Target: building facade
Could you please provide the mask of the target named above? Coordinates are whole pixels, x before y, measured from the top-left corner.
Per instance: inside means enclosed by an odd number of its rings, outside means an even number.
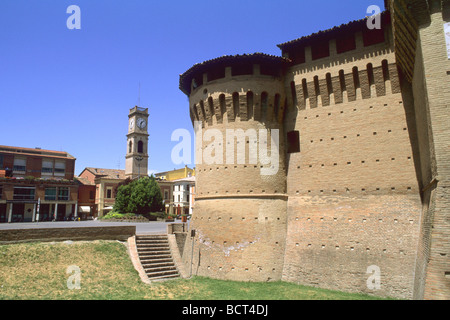
[[[160,172],[154,174],[155,178],[162,180],[168,181],[172,181],[189,177],[194,176],[195,176],[195,169],[196,168],[192,169],[186,166],[184,168],[171,170],[171,171]]]
[[[216,278],[251,281],[286,281],[332,289],[411,299],[450,299],[449,259],[450,250],[449,197],[449,113],[450,89],[448,85],[449,66],[444,29],[450,18],[449,1],[386,1],[386,11],[378,17],[381,28],[370,29],[366,18],[278,45],[282,56],[259,54],[225,56],[197,64],[180,76],[180,88],[189,98],[190,116],[196,130],[196,153],[209,156],[196,164],[197,193],[194,217],[190,225],[193,237],[188,237],[185,248],[194,248],[193,260],[187,251],[183,256],[185,263],[193,266],[195,274]],[[372,286],[367,283],[374,269],[381,286]],[[218,137],[228,137],[230,131],[235,133],[231,140],[216,141]],[[278,152],[278,157],[269,158]]]
[[[95,168],[87,167],[79,174],[80,181],[84,181],[85,188],[89,191],[89,202],[92,202],[92,196],[91,192],[93,188],[92,187],[88,188],[88,185],[95,186],[95,191],[94,202],[95,208],[90,216],[101,217],[113,210],[113,205],[114,207],[117,186],[126,179],[124,170],[114,169]],[[82,194],[86,197],[85,193]]]
[[[187,177],[188,178],[178,179],[173,181],[173,201],[174,213],[178,215],[190,215],[193,213],[195,190],[195,176]]]
[[[0,169],[2,173],[0,177],[0,222],[30,222],[74,219],[77,215],[78,207],[78,184],[74,179],[75,158],[66,152],[18,147],[0,146]]]

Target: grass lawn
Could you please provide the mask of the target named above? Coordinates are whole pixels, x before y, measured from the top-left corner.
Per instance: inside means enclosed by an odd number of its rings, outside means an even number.
[[[156,283],[149,285],[142,283],[131,262],[123,243],[112,241],[94,241],[92,242],[74,242],[70,244],[61,242],[53,243],[35,243],[4,245],[0,245],[0,300],[20,299],[35,300],[43,299],[48,300],[69,300],[73,299],[92,300],[98,299],[107,300],[140,300],[144,299],[161,300],[173,299],[178,300],[355,300],[378,299],[369,295],[351,294],[308,287],[285,282],[255,283],[215,280],[202,277],[195,277],[191,279],[181,279]],[[68,279],[73,279],[73,273],[66,273],[68,266],[78,266],[81,271],[80,289],[69,290],[67,285]]]

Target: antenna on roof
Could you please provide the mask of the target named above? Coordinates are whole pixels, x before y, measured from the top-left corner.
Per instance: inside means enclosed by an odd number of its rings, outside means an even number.
[[[138,98],[138,107],[140,107],[140,91],[141,85],[139,81],[139,85]]]

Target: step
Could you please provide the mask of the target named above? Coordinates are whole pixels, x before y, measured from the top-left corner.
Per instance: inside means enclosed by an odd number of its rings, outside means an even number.
[[[139,256],[142,257],[151,257],[163,255],[169,257],[171,257],[171,252],[168,250],[164,250],[166,251],[138,251]]]
[[[173,264],[169,266],[156,266],[144,267],[144,270],[151,272],[160,272],[177,270],[177,268]]]
[[[164,243],[164,244],[168,243],[168,239],[136,239],[136,243],[140,244],[153,243]]]
[[[169,280],[177,278],[179,278],[179,275],[166,275],[168,276],[163,276],[151,279],[151,281],[156,282],[162,281]]]
[[[140,260],[142,264],[147,263],[160,263],[169,262],[173,262],[173,260],[171,256],[169,256],[162,258],[157,258],[154,256],[143,256],[145,257],[140,257]]]
[[[179,274],[172,257],[167,235],[140,235],[136,237],[136,246],[141,264],[148,278],[153,281],[161,281],[167,279],[175,278],[179,277]]]
[[[150,272],[146,271],[147,276],[151,279],[152,278],[159,278],[161,277],[170,275],[175,276],[179,276],[178,271],[175,269],[176,270],[158,271],[154,272]]]
[[[170,251],[170,247],[168,246],[149,246],[141,247],[139,246],[137,247],[138,251]]]
[[[155,261],[145,261],[143,262],[141,261],[142,266],[145,268],[152,268],[163,267],[168,266],[173,267],[176,265],[172,262],[174,261],[162,261],[159,260]]]
[[[168,240],[168,236],[166,235],[155,235],[151,236],[151,235],[149,236],[136,236],[136,240],[149,240],[162,241],[166,241]]]

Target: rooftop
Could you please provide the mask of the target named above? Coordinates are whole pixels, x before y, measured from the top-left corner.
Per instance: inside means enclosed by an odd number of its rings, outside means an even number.
[[[303,46],[309,45],[314,42],[323,41],[342,36],[349,32],[353,32],[358,31],[366,27],[367,17],[357,20],[352,21],[326,30],[319,31],[315,33],[305,36],[277,45],[281,49],[284,51],[292,47]],[[387,23],[389,16],[389,11],[385,11],[381,13],[383,23]]]
[[[179,87],[181,91],[188,95],[190,95],[192,79],[196,78],[202,82],[200,77],[214,67],[231,67],[245,63],[246,64],[261,64],[275,66],[279,67],[284,63],[290,62],[288,61],[290,60],[279,56],[270,55],[262,53],[252,53],[254,54],[232,55],[228,55],[205,61],[194,65],[184,73],[180,75]]]
[[[71,159],[75,160],[75,157],[64,151],[44,150],[46,149],[36,148],[26,148],[22,147],[6,146],[0,145],[0,152],[4,153],[8,153],[26,155],[38,156],[47,157],[53,157]]]
[[[95,178],[101,178],[99,177],[110,179],[119,179],[123,180],[126,179],[125,174],[125,170],[113,169],[96,168],[88,167],[84,169],[89,171],[97,177]]]

